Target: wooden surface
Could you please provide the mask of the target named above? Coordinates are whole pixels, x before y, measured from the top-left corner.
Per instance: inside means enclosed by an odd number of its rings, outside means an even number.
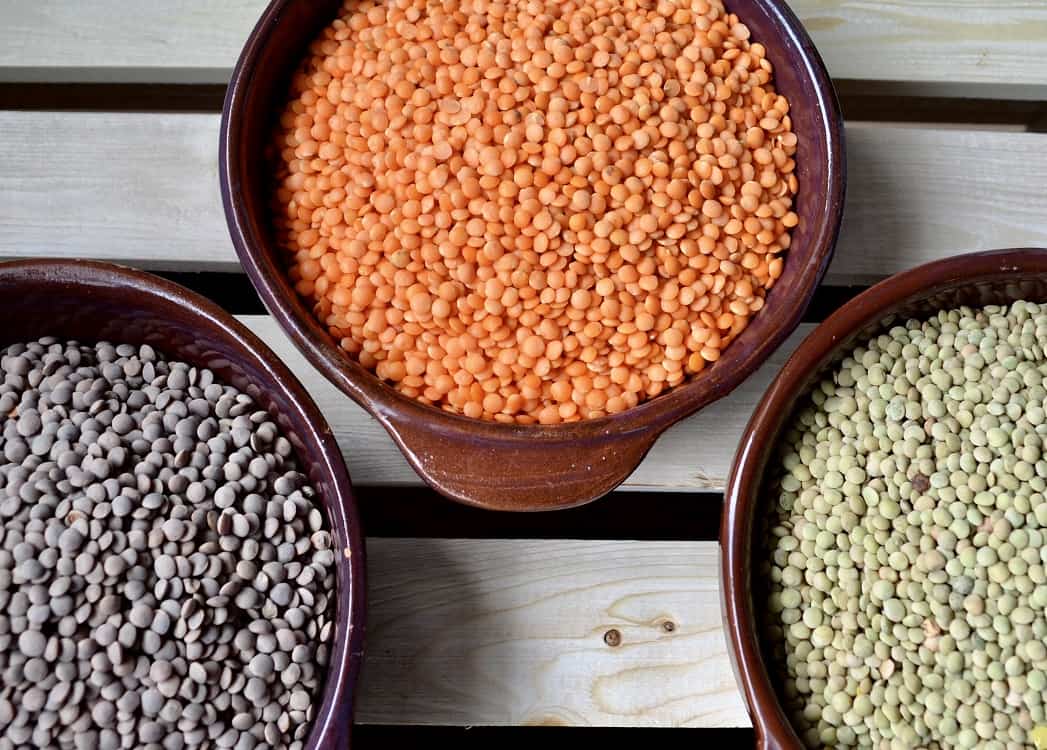
[[[989,95],[1005,98],[1043,98],[1047,90],[1047,56],[1030,54],[1030,46],[1047,38],[1047,6],[1040,0],[795,0],[790,4],[805,24],[835,78],[886,80],[907,93],[947,95]],[[245,37],[266,4],[266,0],[147,0],[130,6],[123,0],[95,0],[87,4],[65,0],[0,0],[0,81],[63,81],[225,83]]]
[[[719,497],[740,432],[762,391],[810,326],[803,327],[738,391],[667,432],[623,488],[681,494],[620,494],[598,506],[620,511],[602,530],[585,525],[589,509],[527,517],[527,524],[508,525],[514,518],[451,507],[417,489],[419,481],[379,425],[314,371],[266,315],[241,315],[308,386],[335,430],[368,515],[384,519],[369,540],[369,638],[356,718],[373,728],[427,725],[410,743],[438,744],[435,726],[484,726],[733,727],[747,739],[748,718],[734,683],[721,627],[714,531]],[[169,272],[204,272],[205,286],[232,312],[245,312],[243,294],[225,292],[215,271],[239,271],[224,224],[217,186],[217,93],[266,0],[0,0],[0,82],[9,110],[0,109],[0,259],[35,256],[102,258]],[[1047,0],[796,0],[792,5],[805,22],[845,97],[845,107],[874,122],[848,122],[849,189],[845,221],[829,284],[866,284],[927,260],[969,250],[1047,243],[1047,134],[1013,131],[1047,129]],[[137,87],[82,86],[86,83],[174,84],[145,96]],[[656,731],[636,739],[645,746],[681,738]],[[202,113],[112,111],[135,109],[204,109]],[[648,508],[658,523],[637,523],[632,515]],[[660,541],[683,538],[680,527],[707,541]],[[674,512],[696,525],[666,523]],[[622,639],[616,647],[604,640],[610,629]],[[682,735],[687,743],[723,735]],[[588,736],[574,732],[557,747]],[[467,533],[448,519],[467,519]],[[43,88],[18,82],[70,84]],[[159,102],[174,91],[179,101]]]
[[[369,569],[382,573],[370,576],[367,657],[361,684],[358,720],[368,723],[488,724],[638,726],[749,726],[748,718],[735,685],[721,628],[717,572],[718,545],[711,542],[594,542],[563,540],[372,539],[368,543]],[[621,644],[612,648],[603,639],[612,628],[619,633]]]
[[[59,257],[88,257],[118,260],[153,269],[240,270],[224,222],[217,177],[218,116],[210,114],[0,111],[0,258],[47,254]],[[917,263],[965,251],[1008,246],[1047,245],[1047,174],[1043,155],[1047,150],[1047,134],[948,128],[933,129],[855,123],[847,131],[849,185],[843,232],[826,282],[832,284],[874,281]]]
[[[131,6],[124,0],[91,0],[87,4],[73,0],[0,0],[0,80],[30,82],[99,82],[226,83],[245,38],[267,4],[266,0],[144,0]]]

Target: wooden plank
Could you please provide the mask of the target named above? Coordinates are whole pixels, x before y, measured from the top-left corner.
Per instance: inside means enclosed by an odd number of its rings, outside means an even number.
[[[869,93],[889,92],[906,95],[959,96],[982,96],[1000,98],[1042,98],[1047,90],[1047,60],[1042,56],[1047,39],[1047,5],[1040,0],[883,0],[792,0],[791,4],[813,38],[834,79],[877,80],[879,85],[858,84],[848,89],[868,88]],[[1028,59],[1030,54],[1041,58],[1033,63]]]
[[[1047,6],[1039,0],[892,0],[793,0],[792,5],[816,43],[836,79],[877,79],[895,93],[948,96],[986,95],[1009,98],[1042,98],[1047,89],[1047,57],[1042,46],[1047,38]],[[225,83],[245,38],[265,6],[267,0],[145,0],[129,5],[119,0],[95,0],[87,13],[79,4],[58,0],[0,0],[0,81],[61,82]]]
[[[152,268],[208,270],[240,270],[225,225],[218,185],[218,119],[217,115],[185,114],[14,112],[0,112],[0,201],[8,205],[0,206],[0,256],[94,257]]]
[[[1042,170],[1047,134],[928,128],[900,128],[866,125],[847,128],[848,164],[848,192],[844,220],[835,258],[826,278],[831,283],[868,283],[927,261],[960,253],[1008,247],[1047,246],[1047,172]]]
[[[0,111],[0,258],[39,255],[103,258],[163,270],[240,270],[228,236],[218,190],[217,164],[218,116],[205,114]],[[862,123],[848,126],[849,192],[843,232],[826,281],[834,284],[865,283],[929,260],[961,252],[1000,247],[1047,244],[1047,170],[1042,169],[1047,134],[998,132],[975,129],[892,127]]]
[[[366,656],[357,705],[357,721],[368,724],[660,726],[731,727],[750,725],[731,670],[720,618],[716,542],[665,542],[402,539],[370,539],[368,545],[370,580]],[[617,630],[621,645],[609,646],[604,635]]]
[[[621,489],[669,491],[689,490],[722,491],[740,435],[757,402],[788,356],[813,327],[808,324],[800,327],[761,368],[732,394],[666,431]],[[308,363],[269,316],[240,316],[241,320],[267,343],[298,377],[319,405],[343,449],[353,482],[359,485],[415,485],[421,482],[383,428],[364,410],[339,391]]]
[[[22,0],[0,0],[0,81],[38,82],[141,83],[226,83],[246,37],[267,4],[267,0],[143,0],[131,4],[120,0],[93,0],[88,7],[65,0],[44,0],[27,3]]]

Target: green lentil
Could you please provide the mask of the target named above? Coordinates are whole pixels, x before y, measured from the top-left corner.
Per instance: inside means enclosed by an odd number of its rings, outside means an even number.
[[[941,311],[926,320],[909,320],[861,343],[801,401],[782,443],[782,474],[769,482],[774,512],[765,515],[771,553],[760,578],[769,583],[769,606],[764,609],[766,632],[787,710],[806,746],[1008,748],[1022,745],[1047,749],[1047,571],[1047,463],[1043,453],[1047,413],[1047,305],[1016,301],[1011,305]]]

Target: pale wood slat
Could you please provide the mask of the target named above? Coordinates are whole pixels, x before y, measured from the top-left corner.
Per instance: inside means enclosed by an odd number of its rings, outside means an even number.
[[[1042,55],[1047,49],[1047,4],[1038,0],[848,0],[794,0],[789,3],[803,21],[834,78],[891,82],[891,87],[878,87],[878,91],[931,96],[981,96],[987,98],[1042,98],[1047,90],[1047,60]],[[1041,58],[1033,63],[1029,56]]]
[[[0,247],[0,258],[45,255],[51,257],[91,257],[162,269],[240,270],[224,221],[218,186],[218,116],[193,114],[92,113],[0,111],[0,203]]]
[[[732,394],[673,427],[663,434],[638,468],[621,488],[629,490],[680,491],[719,491],[723,489],[740,435],[756,404],[783,363],[813,326],[805,324],[751,377]],[[271,347],[305,385],[334,431],[345,456],[353,482],[358,485],[416,485],[422,483],[383,428],[366,412],[338,390],[308,363],[269,316],[240,316],[241,320]]]
[[[218,116],[199,114],[28,112],[0,111],[0,258],[39,255],[104,258],[156,269],[201,270],[239,270],[228,236],[218,192],[217,163]],[[1047,134],[948,129],[908,128],[858,124],[848,127],[849,193],[843,232],[827,283],[867,282],[931,259],[973,250],[1020,245],[1047,245],[1047,170],[1043,169]]]
[[[944,96],[966,95],[1040,99],[1047,90],[1047,56],[1042,45],[1047,38],[1047,6],[1039,0],[893,0],[796,0],[791,4],[807,27],[835,78],[890,81],[897,91]],[[143,0],[131,4],[118,0],[95,0],[88,6],[63,0],[0,0],[0,81],[225,83],[244,40],[266,4],[265,0]]]
[[[553,724],[558,725],[740,727],[750,724],[730,666],[720,618],[716,542],[530,541],[526,540],[369,539],[368,546],[370,581],[366,654],[357,707],[357,720],[363,723],[461,725]],[[621,646],[606,645],[603,634],[613,628],[621,634]]]
[[[93,0],[88,4],[61,0],[0,0],[0,81],[32,82],[149,83],[226,83],[244,42],[266,5],[268,0],[140,0],[131,4],[123,0]]]

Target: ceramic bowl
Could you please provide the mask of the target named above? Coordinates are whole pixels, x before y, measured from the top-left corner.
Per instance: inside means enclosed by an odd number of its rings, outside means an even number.
[[[0,263],[0,347],[47,336],[91,342],[102,340],[136,345],[149,344],[164,356],[211,369],[219,379],[252,396],[267,411],[293,445],[299,465],[314,486],[333,528],[336,572],[335,628],[330,646],[328,673],[306,747],[315,750],[345,749],[350,741],[354,688],[361,660],[364,629],[364,547],[356,507],[343,457],[333,434],[305,389],[269,348],[231,316],[206,299],[161,278],[119,266],[95,262],[38,260]]]
[[[818,327],[803,342],[785,364],[756,409],[741,439],[728,484],[721,530],[721,587],[725,620],[735,672],[749,708],[760,748],[780,750],[803,747],[779,702],[767,668],[755,614],[762,602],[754,602],[753,592],[761,588],[753,576],[765,547],[755,536],[766,497],[761,494],[765,470],[774,453],[798,399],[855,344],[909,318],[925,318],[942,309],[1007,303],[1021,299],[1047,303],[1047,250],[1017,249],[962,255],[924,265],[885,280],[848,302]]]
[[[830,79],[806,32],[785,3],[778,0],[729,0],[728,9],[742,17],[775,66],[775,86],[790,99],[793,129],[801,136],[796,157],[799,188],[796,210],[800,218],[786,259],[784,274],[768,296],[765,308],[724,352],[715,366],[660,396],[616,415],[559,426],[515,426],[470,419],[427,406],[395,391],[349,358],[335,343],[295,293],[286,276],[280,250],[274,241],[270,205],[271,179],[264,154],[277,114],[286,101],[291,73],[300,65],[309,42],[332,20],[341,3],[337,0],[273,0],[249,37],[232,76],[223,111],[220,144],[221,189],[230,233],[241,261],[261,297],[293,342],[328,379],[372,414],[386,428],[417,473],[434,488],[455,500],[491,509],[540,510],[580,505],[611,490],[629,476],[664,429],[733,390],[769,356],[797,325],[830,260],[839,229],[844,199],[845,159],[841,117]]]

